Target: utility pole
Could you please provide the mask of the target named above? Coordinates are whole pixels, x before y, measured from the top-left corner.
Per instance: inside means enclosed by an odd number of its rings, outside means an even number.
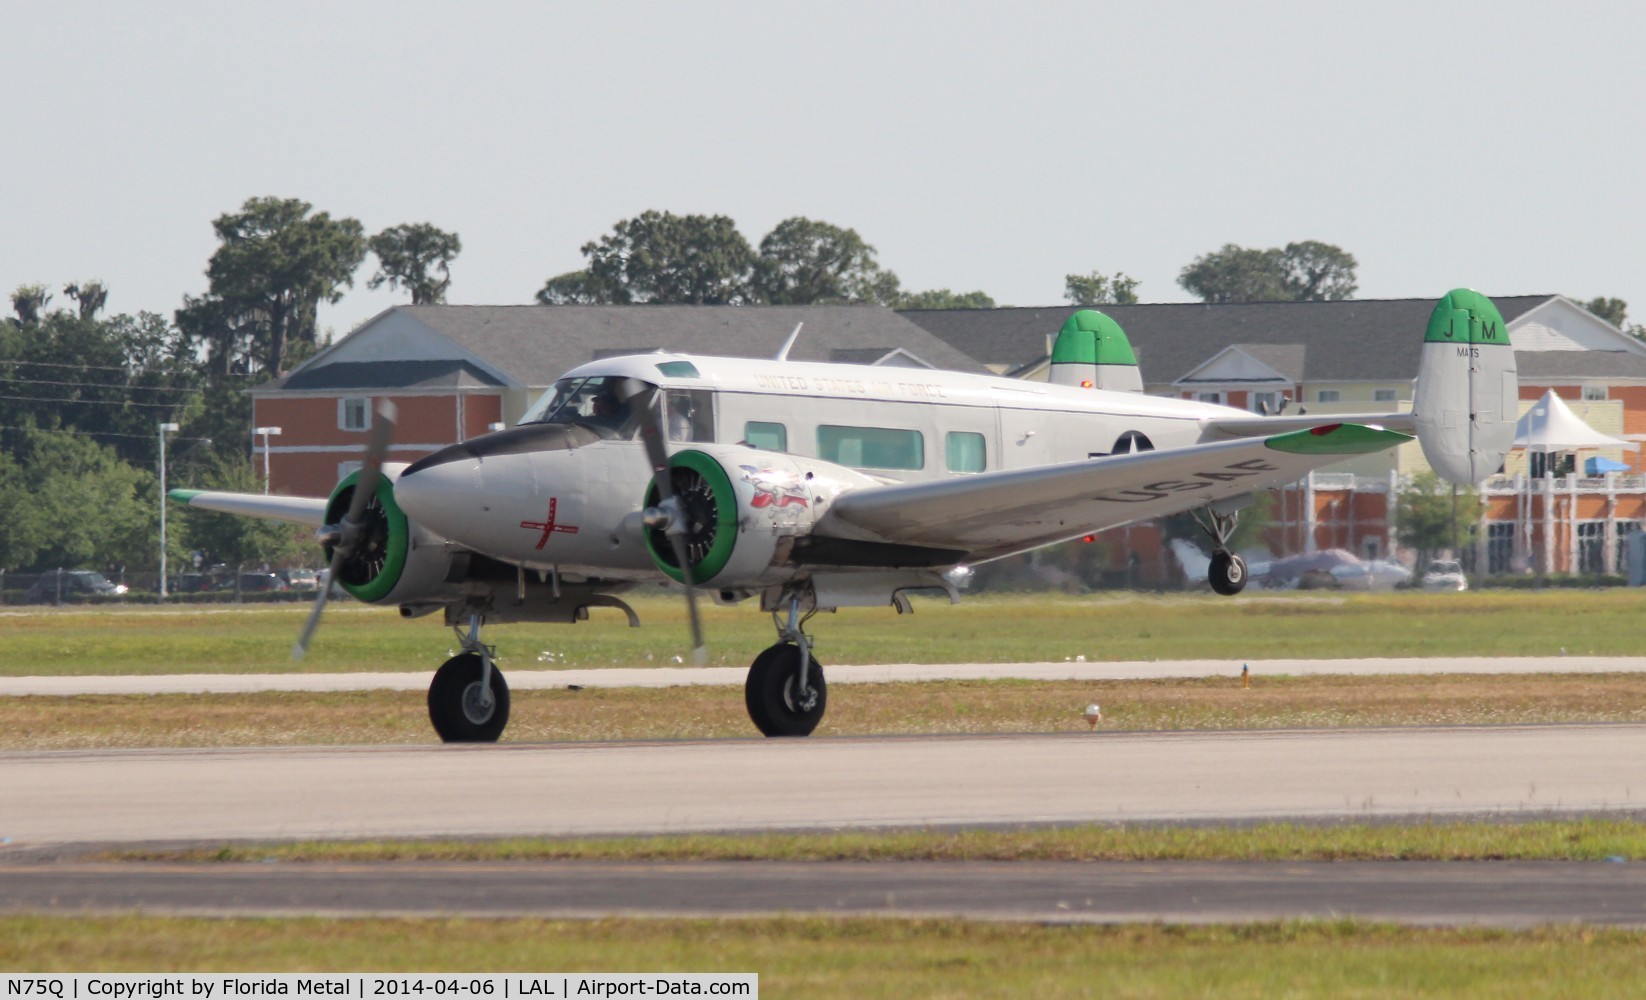
[[[159,452],[159,572],[158,593],[161,600],[165,601],[167,597],[167,542],[166,519],[167,490],[166,481],[166,432],[178,432],[179,424],[172,422],[160,422],[158,426]]]

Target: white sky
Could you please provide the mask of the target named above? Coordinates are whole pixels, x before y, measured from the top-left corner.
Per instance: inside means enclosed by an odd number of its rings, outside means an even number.
[[[452,3],[0,2],[0,143],[0,288],[99,277],[111,286],[110,311],[170,311],[206,286],[203,270],[215,244],[209,221],[255,195],[298,197],[375,230],[427,220],[462,237],[450,302],[528,303],[545,278],[583,265],[577,248],[644,209],[729,214],[753,245],[781,218],[802,215],[857,229],[909,288],[983,289],[1004,305],[1060,304],[1066,272],[1123,271],[1140,279],[1142,301],[1189,301],[1175,279],[1188,261],[1229,241],[1259,248],[1318,238],[1357,255],[1361,297],[1436,296],[1459,284],[1491,292],[1622,296],[1646,320],[1646,128],[1646,4],[1044,3]],[[347,297],[320,317],[339,334],[406,296],[364,289],[376,262],[369,256]]]

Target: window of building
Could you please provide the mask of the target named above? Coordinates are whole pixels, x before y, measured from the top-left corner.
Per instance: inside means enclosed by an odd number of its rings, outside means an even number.
[[[1203,392],[1197,393],[1195,397],[1197,401],[1205,403],[1220,404],[1224,401],[1222,392]]]
[[[1490,522],[1487,527],[1487,574],[1504,574],[1512,572],[1513,566],[1515,524],[1507,522]]]
[[[1317,391],[1317,402],[1322,403],[1335,403],[1340,401],[1340,391],[1333,389],[1322,389]]]
[[[339,399],[339,427],[346,431],[364,431],[370,429],[370,399],[357,397]]]
[[[762,450],[784,452],[788,451],[786,427],[783,423],[750,421],[745,424],[744,442],[750,447]]]
[[[1581,397],[1582,401],[1606,401],[1609,397],[1609,389],[1607,385],[1590,383],[1583,386]]]
[[[894,470],[917,470],[924,468],[924,451],[923,436],[919,431],[889,428],[820,425],[817,430],[819,458],[849,467]]]
[[[1374,389],[1373,397],[1375,402],[1395,402],[1398,398],[1398,390],[1390,388],[1382,388],[1378,389]]]
[[[1605,521],[1582,521],[1577,523],[1578,572],[1584,574],[1596,574],[1604,571],[1604,543]]]
[[[1614,524],[1616,535],[1614,566],[1614,573],[1624,574],[1628,573],[1630,543],[1632,539],[1641,529],[1641,524],[1636,521],[1619,521]]]
[[[1278,414],[1279,394],[1275,392],[1253,392],[1249,398],[1250,403],[1249,408],[1252,412],[1264,414]]]
[[[985,471],[986,461],[985,439],[982,434],[970,432],[949,432],[946,436],[945,458],[948,471],[962,473],[979,473]]]
[[[342,462],[338,464],[337,473],[337,477],[339,481],[351,474],[361,469],[363,465],[362,461],[355,460]]]

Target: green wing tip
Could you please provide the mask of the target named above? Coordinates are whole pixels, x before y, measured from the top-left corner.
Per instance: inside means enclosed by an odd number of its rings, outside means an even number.
[[[205,491],[192,489],[183,489],[179,488],[170,490],[167,495],[173,501],[186,504]]]
[[[1265,443],[1270,449],[1295,454],[1354,455],[1380,451],[1414,439],[1409,435],[1372,426],[1349,423],[1324,424],[1307,430],[1283,434],[1268,438]]]

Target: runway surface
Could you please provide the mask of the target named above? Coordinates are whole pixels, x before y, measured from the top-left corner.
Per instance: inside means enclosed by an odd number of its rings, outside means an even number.
[[[1279,919],[1351,917],[1418,925],[1473,925],[1515,928],[1552,922],[1646,926],[1646,866],[1591,863],[1311,863],[1258,865],[1235,863],[709,863],[644,864],[559,862],[455,865],[377,864],[0,864],[0,912],[142,912],[207,916],[356,915],[360,914],[571,917],[619,916],[721,917],[774,914],[1093,922],[1229,923]]]
[[[1646,672],[1646,657],[1476,657],[1234,660],[1202,660],[957,664],[825,665],[830,685],[913,681],[997,679],[1062,680],[1124,680],[1237,676],[1245,665],[1257,676],[1429,674],[1498,674]],[[427,690],[433,670],[425,672],[370,672],[336,673],[35,676],[0,677],[0,696],[109,694],[236,693],[263,691]],[[699,685],[743,685],[748,671],[743,667],[690,667],[517,670],[504,665],[511,690],[555,689],[573,685],[584,687],[661,687]]]
[[[470,746],[18,752],[0,755],[0,836],[17,845],[251,839],[607,834],[1140,820],[1222,820],[1476,814],[1534,815],[1548,811],[1636,810],[1646,806],[1646,724],[1511,727],[927,737]]]

